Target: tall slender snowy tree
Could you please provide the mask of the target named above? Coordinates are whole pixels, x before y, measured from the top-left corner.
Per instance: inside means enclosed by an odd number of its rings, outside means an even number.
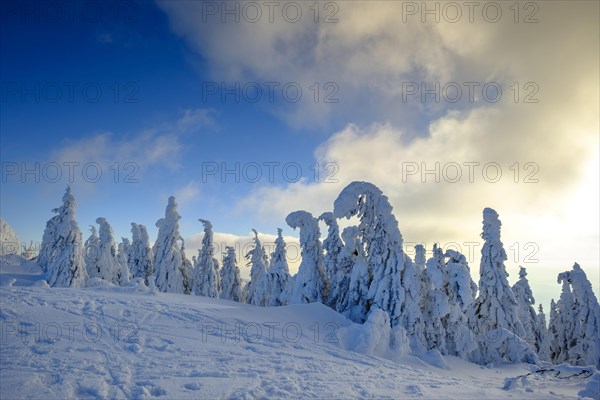
[[[96,227],[94,225],[90,225],[90,229],[91,233],[89,237],[85,242],[84,246],[84,250],[86,269],[89,278],[94,278],[99,277],[98,272],[98,261],[100,254],[100,240],[97,231]]]
[[[482,236],[484,243],[481,253],[479,293],[469,318],[472,329],[477,336],[481,352],[481,362],[485,363],[494,362],[534,362],[538,359],[532,349],[520,338],[524,336],[524,330],[518,316],[516,299],[508,283],[506,269],[504,263],[507,257],[500,238],[501,223],[495,210],[486,207],[483,212],[483,229]]]
[[[297,211],[289,214],[286,218],[286,222],[292,229],[300,228],[300,241],[302,260],[298,272],[295,276],[288,300],[288,304],[301,304],[315,302],[323,302],[323,300],[328,294],[328,289],[325,274],[323,251],[319,238],[320,232],[318,224],[318,220],[309,213],[305,211]]]
[[[56,215],[48,220],[44,231],[39,254],[37,258],[37,263],[42,269],[44,273],[48,273],[48,268],[55,256],[54,251],[56,248],[58,237],[56,230],[60,220],[60,216]],[[59,209],[53,209],[52,212],[57,213]]]
[[[214,258],[213,236],[212,225],[209,220],[199,219],[204,227],[204,235],[202,241],[202,247],[199,251],[199,255],[197,260],[197,264],[194,268],[193,291],[194,295],[201,295],[209,297],[218,298],[221,290],[221,286],[218,259]]]
[[[247,303],[259,306],[265,306],[266,300],[265,301],[266,295],[262,290],[262,286],[260,283],[267,269],[268,261],[263,247],[258,237],[258,232],[252,228],[254,235],[254,248],[246,254],[245,258],[249,259],[249,265],[251,265],[250,279],[247,290]]]
[[[120,268],[117,255],[117,249],[112,228],[105,218],[100,217],[96,219],[96,223],[100,226],[99,233],[99,243],[98,260],[96,266],[95,276],[117,285],[119,285]]]
[[[415,256],[414,263],[416,270],[420,273],[421,273],[425,270],[426,266],[426,252],[424,247],[422,244],[418,244],[414,246],[415,252]]]
[[[538,351],[538,356],[540,360],[547,361],[551,361],[550,352],[550,344],[552,337],[549,333],[548,328],[546,324],[546,318],[544,313],[542,304],[539,304],[539,307],[537,317],[538,330],[539,334],[538,342],[540,343],[540,347]]]
[[[156,273],[156,286],[161,292],[184,293],[189,293],[189,286],[187,266],[189,262],[187,261],[183,248],[184,244],[179,232],[179,222],[180,217],[177,211],[177,204],[174,196],[169,197],[165,213],[165,217],[157,221],[156,225],[158,229],[158,236],[153,248],[154,260],[154,265]]]
[[[143,278],[147,286],[149,284],[148,279],[150,276],[154,276],[153,253],[150,245],[149,238],[146,227],[140,224],[131,223],[132,240],[130,257],[129,258],[129,267],[131,272],[132,278]]]
[[[328,227],[328,233],[327,237],[323,242],[323,247],[326,252],[324,261],[325,267],[326,280],[330,283],[337,271],[338,259],[339,254],[343,246],[339,231],[339,226],[335,217],[332,212],[325,212],[319,216],[319,220],[324,221]]]
[[[549,361],[556,363],[565,362],[567,353],[561,354],[562,347],[566,347],[566,343],[563,339],[564,335],[562,328],[562,324],[559,318],[558,306],[554,299],[551,299],[549,317],[549,321],[547,337],[547,350],[549,354]],[[565,290],[562,291],[561,297],[565,294]],[[568,292],[570,293],[570,288],[568,288]]]
[[[481,235],[484,240],[484,244],[481,253],[479,295],[475,303],[473,325],[474,332],[483,333],[493,329],[503,328],[521,337],[525,336],[523,327],[518,317],[518,306],[514,295],[508,283],[506,269],[504,263],[507,257],[500,238],[501,223],[495,210],[486,207],[483,212],[483,231]]]
[[[447,354],[446,341],[446,331],[442,321],[449,313],[448,295],[446,291],[446,285],[447,281],[444,256],[441,248],[434,244],[433,251],[433,257],[427,261],[424,273],[427,277],[429,284],[428,291],[424,294],[425,300],[425,308],[423,312],[424,316],[425,334],[428,349],[437,349],[443,354]]]
[[[359,241],[358,243],[359,229],[355,226],[351,226],[345,228],[342,232],[342,237],[344,244],[338,256],[337,267],[336,273],[332,276],[330,284],[329,305],[335,310],[347,316],[352,319],[352,315],[362,316],[366,314],[368,294],[368,287],[370,278],[368,269]]]
[[[47,246],[48,246],[47,273],[49,285],[55,287],[84,287],[87,279],[83,249],[82,234],[75,219],[76,205],[76,201],[69,186],[66,191],[62,199],[64,205],[53,210],[57,215],[52,218],[50,234],[51,233],[53,237],[48,237]]]
[[[427,260],[426,259],[426,252],[425,248],[422,244],[418,244],[414,246],[415,251],[414,268],[419,278],[420,284],[420,291],[421,295],[420,297],[419,306],[423,314],[425,312],[427,305],[428,296],[427,295],[432,285],[428,275],[425,272]],[[425,320],[427,316],[423,315],[423,329],[426,329],[427,322]]]
[[[118,246],[118,253],[119,273],[118,277],[120,286],[125,286],[129,284],[130,280],[129,261],[131,250],[131,245],[128,238],[123,237],[121,242]]]
[[[235,249],[230,246],[226,247],[226,252],[223,258],[223,266],[220,271],[222,289],[220,297],[222,299],[230,300],[238,302],[244,302],[243,289],[240,275],[240,271],[237,265]]]
[[[477,286],[472,279],[470,274],[470,270],[465,256],[457,251],[448,249],[445,254],[448,259],[446,263],[447,276],[446,289],[448,297],[449,312],[442,320],[446,333],[446,340],[447,354],[457,356],[464,359],[471,360],[475,359],[475,353],[478,349],[473,333],[469,328],[467,313],[475,300]]]
[[[339,267],[339,271],[334,280],[338,283],[334,289],[336,301],[338,311],[350,319],[356,322],[364,322],[364,315],[368,315],[370,309],[369,288],[371,277],[364,248],[360,238],[360,232],[357,226],[352,226],[344,229],[342,236],[345,244],[340,254]]]
[[[370,278],[369,283],[369,292],[366,313],[370,311],[370,307],[376,307],[388,313],[392,326],[401,325],[418,342],[423,341],[422,326],[423,322],[420,307],[420,285],[415,267],[412,262],[405,262],[405,256],[402,249],[403,240],[396,219],[392,213],[392,208],[386,196],[373,184],[366,182],[351,182],[339,195],[334,204],[334,215],[338,218],[357,216],[360,221],[359,228],[367,259],[367,264]],[[366,314],[354,317],[364,322],[368,318]]]
[[[194,266],[190,260],[186,257],[185,248],[185,240],[180,236],[181,244],[181,251],[183,263],[181,270],[183,286],[183,294],[191,294],[192,290],[193,268]]]
[[[259,290],[265,294],[265,306],[281,306],[287,304],[287,300],[285,290],[291,278],[287,261],[286,244],[282,235],[282,230],[278,228],[278,236],[275,242],[275,249],[271,256],[270,267],[262,277],[259,285],[263,287]]]
[[[468,312],[475,301],[478,287],[471,277],[470,269],[465,256],[459,252],[448,248],[445,255],[448,259],[446,266],[448,270],[450,286],[450,293],[455,297],[456,301],[463,313],[467,316]]]
[[[537,320],[537,315],[534,308],[535,302],[527,277],[526,268],[520,267],[519,276],[519,280],[513,285],[512,289],[516,299],[518,308],[517,309],[519,319],[523,325],[525,334],[522,338],[526,341],[539,353],[541,344],[538,341],[540,335]]]

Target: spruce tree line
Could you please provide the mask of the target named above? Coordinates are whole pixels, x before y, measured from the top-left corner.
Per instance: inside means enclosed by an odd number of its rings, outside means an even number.
[[[521,267],[518,281],[510,287],[504,262],[508,259],[501,240],[501,223],[497,212],[490,208],[483,209],[482,250],[478,286],[472,279],[465,255],[453,250],[444,251],[434,244],[432,258],[426,259],[424,246],[416,245],[414,261],[404,253],[402,235],[388,199],[375,185],[367,182],[353,182],[342,191],[334,203],[333,211],[323,213],[317,218],[305,211],[294,211],[287,216],[286,224],[299,231],[302,260],[297,274],[290,276],[282,230],[278,229],[274,252],[268,256],[254,229],[254,248],[244,255],[250,268],[250,282],[243,284],[234,248],[226,247],[222,268],[214,253],[212,223],[201,218],[204,234],[198,256],[189,261],[185,254],[185,243],[179,232],[179,216],[175,197],[169,197],[164,218],[157,220],[158,237],[151,248],[146,226],[131,223],[132,241],[125,237],[117,246],[110,223],[100,216],[84,244],[75,218],[76,202],[70,188],[66,189],[62,206],[52,210],[56,215],[47,222],[37,262],[46,274],[49,285],[55,287],[83,287],[99,280],[121,286],[134,283],[157,287],[158,291],[213,297],[261,306],[276,306],[321,302],[355,322],[364,323],[383,314],[396,334],[407,335],[413,354],[435,351],[480,363],[548,361],[600,367],[600,305],[584,272],[576,262],[571,270],[558,274],[558,283],[563,285],[559,301],[552,300],[548,327],[541,304],[537,312],[526,269]],[[357,218],[359,223],[340,232],[338,219]],[[319,220],[324,221],[328,228],[327,237],[321,242]]]

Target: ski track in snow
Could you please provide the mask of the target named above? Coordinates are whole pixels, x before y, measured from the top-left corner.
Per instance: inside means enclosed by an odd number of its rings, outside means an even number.
[[[140,293],[128,288],[55,289],[31,286],[2,286],[0,290],[0,398],[64,399],[69,398],[98,399],[199,399],[323,398],[334,399],[367,398],[398,399],[452,399],[513,398],[551,399],[575,398],[587,381],[534,376],[511,385],[509,390],[503,389],[505,377],[515,377],[530,372],[530,366],[522,364],[487,368],[450,357],[444,358],[450,369],[439,369],[411,356],[403,356],[394,361],[344,349],[330,329],[325,329],[327,323],[342,329],[352,323],[321,304],[266,308],[197,296]]]

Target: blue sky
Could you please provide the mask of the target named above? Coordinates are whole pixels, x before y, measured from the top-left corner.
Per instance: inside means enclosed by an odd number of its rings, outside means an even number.
[[[1,70],[3,83],[2,162],[26,163],[32,169],[37,161],[42,169],[50,162],[49,152],[58,151],[69,143],[91,137],[102,132],[110,132],[112,142],[131,139],[142,131],[176,123],[188,110],[206,110],[212,122],[192,128],[183,139],[181,157],[176,168],[154,168],[147,176],[142,160],[117,159],[123,177],[134,170],[122,167],[132,160],[141,170],[133,175],[140,182],[114,184],[115,171],[105,168],[98,184],[103,189],[89,188],[89,196],[80,196],[80,220],[93,221],[97,213],[110,212],[116,230],[127,229],[128,222],[120,224],[115,221],[123,219],[155,220],[164,206],[166,196],[202,175],[202,162],[227,163],[227,168],[235,168],[235,163],[296,162],[307,168],[312,162],[312,150],[324,136],[317,129],[290,130],[280,119],[264,111],[264,104],[236,103],[232,95],[223,102],[219,96],[202,97],[202,82],[207,81],[205,61],[202,56],[191,52],[182,39],[172,32],[165,13],[152,3],[140,2],[130,7],[114,3],[101,5],[98,19],[91,13],[97,8],[81,6],[70,8],[63,4],[60,13],[73,12],[73,17],[53,21],[43,15],[54,11],[43,3],[28,9],[4,14]],[[21,177],[7,176],[2,195],[3,209],[29,219],[20,229],[22,236],[35,239],[67,182],[68,166],[60,164],[65,177],[56,183],[45,182],[43,170],[40,185],[35,185],[35,175],[27,175],[23,184]],[[215,199],[221,196],[240,196],[249,189],[242,179],[239,185],[223,185],[212,175],[202,186],[210,206],[195,205],[188,210],[194,218],[210,216],[228,231],[245,234],[252,219],[241,220],[244,224],[230,222],[218,214],[227,212]],[[37,197],[42,189],[46,199],[56,199],[45,204]],[[279,184],[282,180],[282,172],[272,174]],[[81,180],[82,168],[75,168],[76,176]],[[167,126],[164,133],[169,134],[173,128]],[[246,169],[248,177],[255,170]],[[100,162],[91,158],[85,162]],[[18,93],[12,93],[16,84]],[[99,96],[96,87],[103,91]]]
[[[237,3],[239,21],[223,11],[221,2],[123,2],[41,3],[2,2],[0,73],[1,86],[0,152],[2,164],[1,215],[25,241],[40,241],[44,225],[68,184],[68,163],[76,163],[73,189],[79,203],[78,220],[85,237],[97,216],[107,217],[118,237],[129,236],[129,222],[145,223],[154,238],[156,220],[162,217],[168,196],[175,194],[180,204],[181,230],[192,253],[200,245],[200,218],[210,218],[221,242],[247,242],[250,229],[255,227],[268,242],[281,226],[291,244],[298,235],[283,222],[287,213],[303,208],[317,215],[331,209],[336,196],[352,180],[371,180],[391,198],[406,243],[458,243],[466,253],[470,243],[479,241],[482,208],[494,207],[501,216],[512,282],[521,263],[528,268],[530,280],[545,304],[560,291],[554,277],[578,260],[598,289],[598,20],[597,2],[543,2],[531,21],[503,6],[502,19],[492,23],[478,9],[472,22],[463,18],[455,24],[442,12],[440,20],[405,13],[402,2],[320,2],[318,19],[308,3],[292,3],[301,7],[303,17],[294,23],[281,11],[291,2],[278,2],[271,22],[262,2],[261,15],[254,23],[246,3]],[[103,176],[94,184],[83,179],[82,168],[87,165],[88,179],[100,168]],[[22,168],[40,168],[40,183],[32,173],[22,178]],[[449,174],[458,164],[462,177],[455,183]],[[220,176],[221,168],[236,169],[241,174]],[[479,258],[476,250],[470,263],[476,274]],[[55,165],[61,166],[62,177],[54,182]],[[488,176],[499,169],[503,176],[496,181]],[[296,101],[290,101],[299,86],[303,95]],[[467,165],[476,166],[471,181]],[[422,170],[435,170],[439,163],[437,177]],[[136,182],[125,183],[128,173]],[[267,96],[270,84],[275,98]],[[313,165],[320,166],[317,179]],[[214,175],[207,168],[219,168]]]

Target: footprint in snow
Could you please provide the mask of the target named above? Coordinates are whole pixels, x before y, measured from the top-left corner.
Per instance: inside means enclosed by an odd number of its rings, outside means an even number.
[[[192,382],[194,383],[187,383],[183,385],[185,389],[190,390],[195,390],[193,391],[201,390],[202,386],[201,384],[197,382]]]
[[[409,385],[405,387],[404,393],[408,395],[412,395],[421,396],[422,394],[422,392],[419,386],[417,385]]]

